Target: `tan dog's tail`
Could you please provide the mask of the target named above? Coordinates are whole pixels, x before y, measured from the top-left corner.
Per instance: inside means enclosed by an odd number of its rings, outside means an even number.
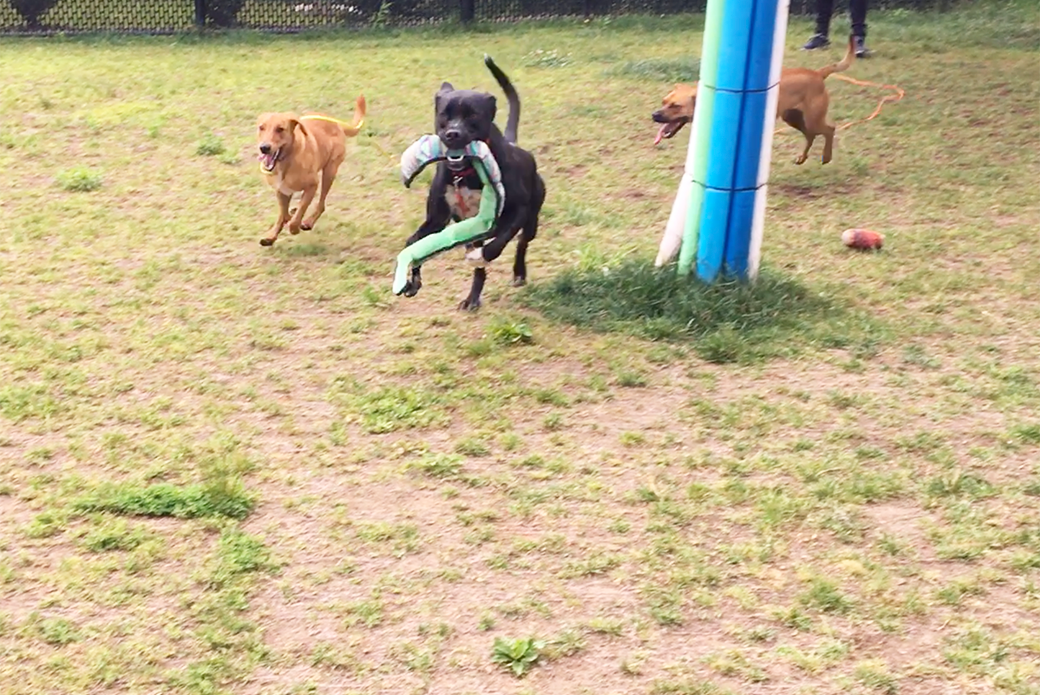
[[[840,62],[821,68],[817,71],[821,78],[825,79],[830,75],[837,72],[841,72],[846,70],[851,66],[855,59],[855,36],[849,35],[848,48],[845,56]]]
[[[341,122],[342,131],[348,136],[356,136],[360,131],[364,123],[367,111],[367,106],[366,101],[363,95],[359,95],[356,101],[355,111],[353,123],[349,125]]]

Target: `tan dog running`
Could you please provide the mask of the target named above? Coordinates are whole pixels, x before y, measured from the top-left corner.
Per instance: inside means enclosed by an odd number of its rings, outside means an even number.
[[[823,164],[830,163],[832,156],[835,125],[827,120],[829,97],[824,81],[829,75],[849,69],[855,58],[854,38],[850,36],[848,50],[841,62],[815,70],[804,68],[783,68],[781,72],[777,109],[777,116],[804,135],[806,140],[805,148],[795,162],[800,165],[806,161],[816,136],[821,135],[826,139],[822,160]],[[674,88],[662,101],[662,108],[652,114],[653,121],[662,124],[655,139],[655,144],[672,137],[687,123],[692,122],[698,85],[676,84]]]
[[[267,235],[260,240],[261,245],[271,246],[287,222],[291,234],[312,229],[325,210],[326,198],[346,154],[346,136],[357,136],[363,124],[366,113],[366,102],[363,95],[357,98],[353,124],[317,114],[301,116],[291,113],[265,113],[258,118],[257,132],[260,168],[268,184],[275,190],[279,205],[278,219]],[[318,190],[319,184],[321,190],[316,209],[308,219],[303,219]],[[302,195],[296,211],[290,211],[289,207],[292,196],[300,191]]]

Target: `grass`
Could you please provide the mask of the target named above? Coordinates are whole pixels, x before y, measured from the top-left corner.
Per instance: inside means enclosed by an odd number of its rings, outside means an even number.
[[[16,695],[85,692],[231,693],[516,692],[761,693],[1033,693],[1040,668],[1040,515],[1040,359],[1036,232],[1040,224],[1036,8],[986,3],[947,14],[870,11],[873,60],[856,63],[850,76],[906,88],[906,99],[840,134],[832,164],[792,165],[799,139],[785,127],[776,135],[760,283],[708,288],[649,267],[681,172],[688,132],[654,149],[649,115],[675,80],[693,73],[700,16],[278,36],[56,38],[0,41],[0,164],[8,173],[0,257],[0,655],[0,692]],[[550,189],[525,289],[509,288],[508,258],[491,268],[481,313],[456,313],[470,271],[456,253],[429,262],[417,298],[393,298],[388,284],[396,251],[422,218],[425,183],[408,192],[397,182],[397,155],[429,126],[430,97],[442,81],[491,88],[480,59],[485,50],[509,71],[525,101],[519,140],[534,149]],[[255,169],[252,138],[256,113],[285,109],[345,116],[362,90],[371,109],[315,230],[258,246],[276,205]],[[864,118],[876,105],[875,89],[828,82],[836,122]],[[855,225],[886,233],[883,253],[848,253],[839,233]],[[812,27],[792,17],[787,63],[818,66],[839,56],[796,51]],[[532,665],[521,680],[492,660],[496,641]],[[537,661],[520,641],[538,635]]]
[[[806,341],[820,346],[850,348],[858,352],[872,352],[883,331],[866,316],[849,311],[790,279],[767,273],[752,285],[731,281],[709,285],[678,276],[672,268],[655,269],[643,260],[629,260],[609,270],[569,270],[528,293],[527,303],[550,318],[599,331],[620,331],[651,340],[692,340],[696,353],[708,362],[721,363],[753,360],[794,352]]]
[[[699,77],[700,60],[691,56],[671,59],[647,59],[626,61],[617,66],[610,71],[612,75],[663,82],[695,82]]]
[[[237,486],[221,491],[196,485],[182,486],[160,483],[146,486],[129,484],[101,486],[95,491],[74,502],[73,506],[76,511],[87,512],[103,511],[121,515],[187,518],[222,516],[233,518],[245,518],[253,508],[253,501]]]
[[[216,156],[226,153],[226,146],[220,138],[214,134],[206,134],[199,142],[196,148],[196,154],[203,156]]]
[[[102,187],[103,181],[101,174],[84,167],[75,167],[58,173],[56,180],[58,184],[63,190],[71,192],[87,192],[94,191]]]

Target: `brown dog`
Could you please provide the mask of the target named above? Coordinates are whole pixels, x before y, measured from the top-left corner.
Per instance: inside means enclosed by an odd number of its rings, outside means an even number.
[[[827,118],[829,99],[824,80],[831,74],[849,69],[855,58],[854,38],[850,36],[848,50],[841,62],[815,70],[804,68],[782,68],[777,106],[777,116],[804,135],[806,140],[805,148],[795,162],[800,165],[806,161],[816,136],[821,135],[826,139],[822,160],[823,165],[831,161],[835,127]],[[676,84],[674,88],[662,101],[662,108],[652,114],[653,121],[662,124],[655,140],[655,145],[662,139],[672,138],[686,123],[692,122],[697,92],[697,85]]]
[[[312,229],[325,209],[326,198],[346,154],[346,137],[358,135],[366,114],[366,103],[363,95],[357,98],[353,125],[318,114],[300,116],[290,113],[264,113],[258,118],[257,132],[260,168],[268,184],[275,190],[279,205],[278,219],[267,235],[260,240],[261,245],[268,246],[273,244],[287,222],[291,234]],[[312,216],[303,219],[318,190],[319,182],[321,190],[317,205]],[[302,191],[302,196],[296,211],[290,211],[289,206],[292,195]]]

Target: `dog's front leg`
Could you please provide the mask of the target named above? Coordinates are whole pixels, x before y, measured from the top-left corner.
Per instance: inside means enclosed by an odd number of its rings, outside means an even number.
[[[491,229],[491,238],[480,247],[474,249],[467,254],[467,258],[472,262],[484,265],[495,260],[503,253],[506,246],[520,230],[521,222],[527,213],[527,206],[520,206],[504,211]]]
[[[444,198],[443,191],[439,194],[435,193],[436,186],[431,189],[427,202],[427,212],[426,219],[412,235],[405,242],[406,247],[429,235],[443,231],[447,224],[451,214],[450,208]],[[421,264],[416,264],[411,269],[408,283],[402,294],[407,297],[414,297],[422,287],[421,270]]]
[[[300,202],[293,216],[289,223],[289,232],[294,235],[298,234],[302,227],[302,221],[310,204],[313,200],[317,192],[317,186],[313,185],[303,190]]]
[[[270,230],[267,236],[260,240],[260,244],[264,246],[269,246],[273,245],[281,231],[290,218],[289,206],[291,199],[291,195],[286,195],[277,190],[276,194],[279,205],[279,211],[278,218],[274,226]]]
[[[495,222],[492,238],[481,246],[471,250],[466,256],[469,261],[480,265],[474,269],[470,292],[466,298],[460,302],[458,309],[466,311],[475,311],[480,308],[482,291],[486,281],[486,265],[499,257],[503,252],[506,246],[519,231],[521,222],[527,211],[526,205],[503,211],[503,215]]]

